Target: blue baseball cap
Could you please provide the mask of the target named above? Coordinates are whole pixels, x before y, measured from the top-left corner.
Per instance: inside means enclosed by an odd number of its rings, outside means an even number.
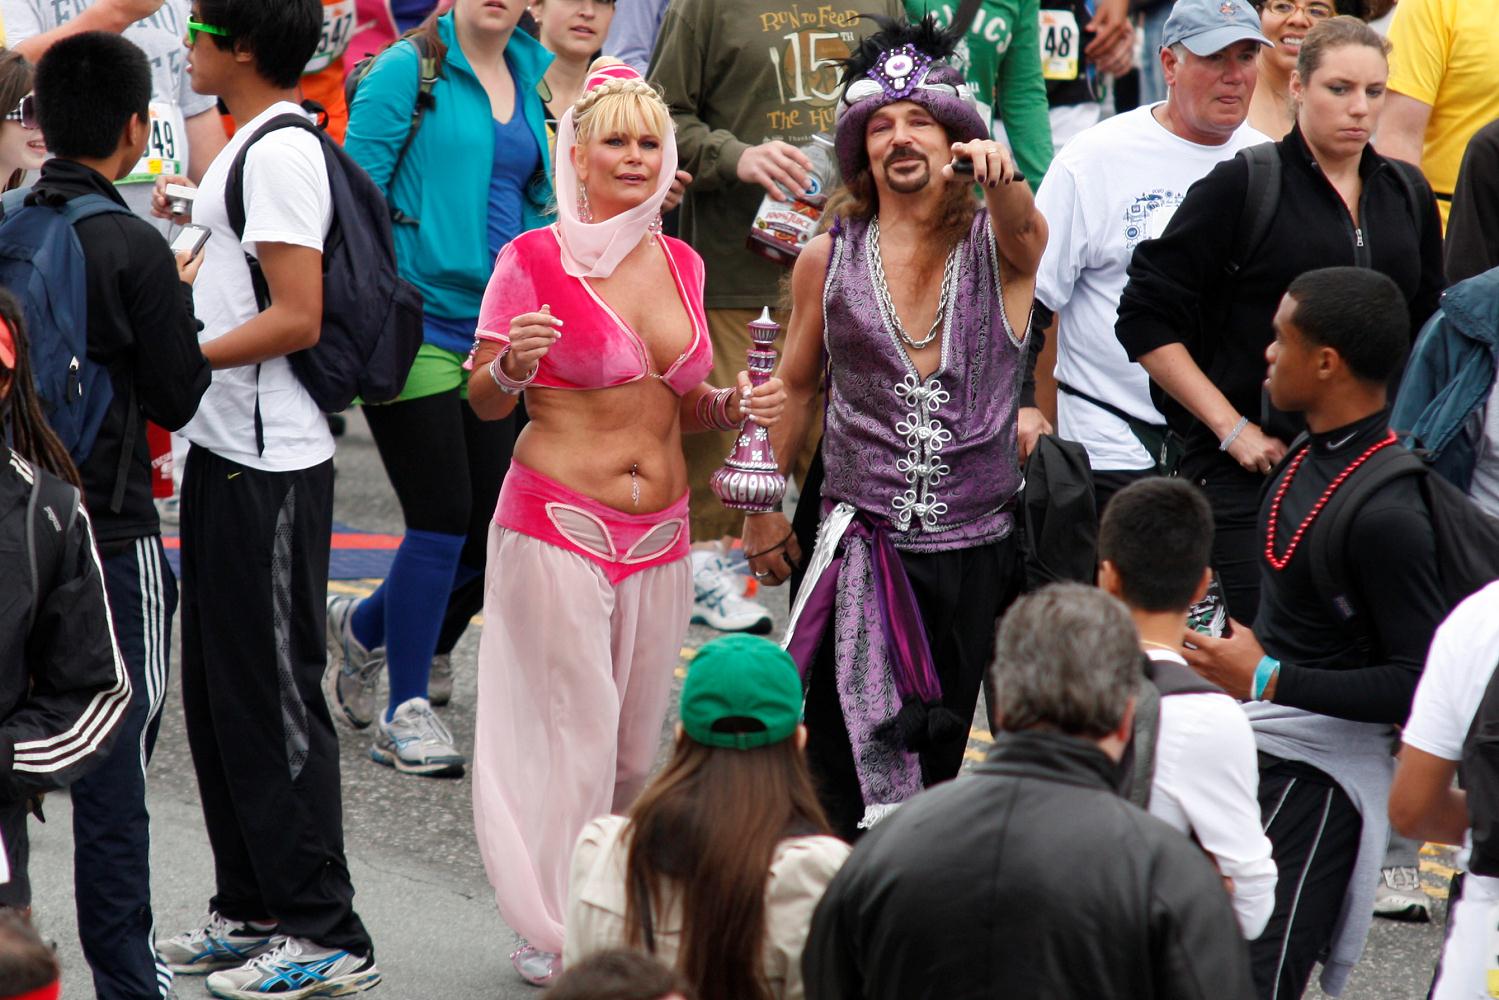
[[[1195,55],[1207,57],[1245,39],[1267,46],[1274,46],[1261,31],[1259,15],[1247,0],[1176,0],[1163,29],[1161,47],[1166,49],[1179,42]]]

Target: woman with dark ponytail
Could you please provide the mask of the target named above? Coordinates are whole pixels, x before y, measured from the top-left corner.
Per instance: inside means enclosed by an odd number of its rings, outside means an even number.
[[[14,749],[6,772],[7,793],[0,801],[0,843],[10,864],[10,880],[0,885],[0,907],[25,911],[29,906],[27,815],[29,803],[40,794],[70,785],[107,754],[130,702],[130,684],[111,629],[101,568],[88,518],[81,504],[78,474],[65,448],[47,425],[32,379],[24,327],[15,298],[0,289],[0,439],[10,446],[0,465],[0,551],[23,554],[0,575],[0,742]]]

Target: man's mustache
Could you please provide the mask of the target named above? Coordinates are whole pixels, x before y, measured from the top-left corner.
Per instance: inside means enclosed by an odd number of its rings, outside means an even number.
[[[882,163],[887,168],[894,164],[903,160],[919,160],[925,162],[928,158],[917,150],[909,148],[897,148],[887,154]]]

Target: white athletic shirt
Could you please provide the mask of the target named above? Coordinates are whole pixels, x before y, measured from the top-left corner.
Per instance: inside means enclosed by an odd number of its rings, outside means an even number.
[[[1114,334],[1118,307],[1133,250],[1141,241],[1161,235],[1191,184],[1242,148],[1271,140],[1245,124],[1223,145],[1205,146],[1180,138],[1155,119],[1148,106],[1103,121],[1072,138],[1052,162],[1035,198],[1051,234],[1037,276],[1037,298],[1059,316],[1056,379],[1145,421],[1158,424],[1166,422],[1150,401],[1148,376],[1140,365],[1131,362]],[[1094,470],[1135,470],[1151,468],[1153,461],[1123,421],[1069,394],[1058,392],[1058,435],[1085,446]]]
[[[1405,744],[1445,760],[1458,761],[1462,756],[1462,745],[1499,658],[1499,582],[1493,583],[1457,606],[1435,633],[1402,738]],[[1499,904],[1499,879],[1468,875],[1461,900],[1449,915],[1449,931],[1441,961],[1441,973],[1433,994],[1435,1000],[1453,1000],[1487,996],[1486,979],[1491,915]],[[1472,845],[1467,843],[1459,863],[1466,868],[1467,851]]]
[[[1156,753],[1149,812],[1185,834],[1195,834],[1200,845],[1213,857],[1222,875],[1233,880],[1235,888],[1231,901],[1243,936],[1252,940],[1260,935],[1273,910],[1277,871],[1270,842],[1263,832],[1258,797],[1258,758],[1253,732],[1241,707],[1225,693],[1176,694],[1161,698]],[[1147,649],[1152,660],[1170,660],[1185,665],[1185,661],[1169,650]]]
[[[259,312],[245,253],[254,254],[256,242],[291,244],[321,250],[332,216],[332,204],[323,152],[317,138],[300,129],[286,128],[269,134],[250,148],[244,171],[245,230],[243,244],[234,237],[225,208],[225,184],[230,165],[244,143],[263,123],[280,114],[302,112],[296,104],[280,101],[241,127],[205,173],[194,207],[194,221],[213,230],[194,289],[195,314],[204,325],[199,342],[211,341],[255,317]],[[282,357],[258,365],[216,370],[194,418],[180,431],[189,441],[233,462],[261,470],[283,472],[309,468],[333,457],[334,443],[325,418]],[[258,397],[264,432],[264,453],[257,454],[253,418]]]
[[[130,209],[165,232],[169,223],[150,215],[150,199],[154,173],[187,173],[188,143],[184,120],[216,108],[216,98],[198,94],[190,87],[184,38],[190,6],[189,0],[166,0],[157,12],[128,26],[121,35],[139,47],[147,57],[152,73],[151,114],[152,131],[147,151],[126,182],[120,184],[121,193]],[[94,0],[0,0],[8,47],[64,25],[93,5]]]

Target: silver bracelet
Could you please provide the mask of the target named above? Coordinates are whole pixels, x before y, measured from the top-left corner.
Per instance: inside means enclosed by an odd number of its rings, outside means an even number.
[[[506,394],[518,396],[528,387],[535,378],[539,370],[539,365],[535,365],[525,377],[519,380],[512,379],[503,369],[502,362],[509,351],[508,345],[498,353],[491,361],[487,367],[492,380],[499,389]]]
[[[1219,448],[1220,452],[1226,452],[1231,445],[1243,431],[1249,422],[1249,418],[1242,415],[1231,431],[1224,437],[1220,443]]]

